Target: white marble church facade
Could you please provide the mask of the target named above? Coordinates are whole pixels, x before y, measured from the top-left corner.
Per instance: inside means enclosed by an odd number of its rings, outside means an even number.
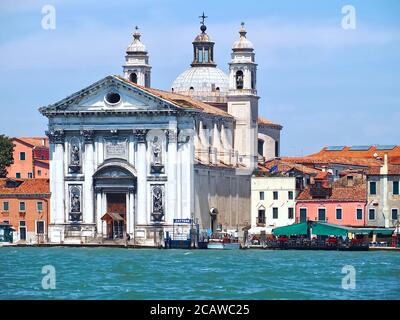
[[[109,76],[77,92],[54,104],[40,108],[41,113],[49,119],[49,128],[47,134],[50,140],[50,186],[51,192],[49,238],[51,242],[83,242],[103,238],[129,238],[139,244],[152,243],[167,231],[171,231],[174,219],[191,219],[203,229],[215,229],[219,227],[239,230],[250,223],[250,177],[257,164],[258,122],[258,98],[256,94],[256,67],[252,45],[246,38],[246,33],[242,25],[239,39],[233,46],[230,81],[217,67],[213,60],[214,44],[205,32],[204,19],[201,31],[193,43],[194,57],[190,70],[191,76],[179,76],[169,92],[150,88],[151,69],[146,49],[140,40],[140,35],[136,29],[132,43],[127,50],[123,76]],[[201,88],[196,87],[203,76]]]

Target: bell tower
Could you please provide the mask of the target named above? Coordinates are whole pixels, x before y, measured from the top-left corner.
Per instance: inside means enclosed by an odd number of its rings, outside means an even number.
[[[149,64],[149,57],[144,44],[140,40],[141,34],[138,27],[136,25],[135,30],[133,37],[133,41],[127,49],[126,51],[125,62],[123,66],[124,77],[129,80],[142,86],[147,87],[151,87],[151,67]]]
[[[258,129],[257,125],[258,113],[258,103],[259,97],[257,96],[256,83],[256,77],[257,65],[255,62],[255,55],[253,45],[246,37],[247,32],[245,29],[243,22],[239,31],[240,37],[232,46],[231,60],[229,64],[229,89],[227,98],[228,102],[228,113],[235,117],[236,121],[236,125],[234,141],[234,148],[239,152],[239,161],[251,170],[255,169],[257,165],[257,143]]]

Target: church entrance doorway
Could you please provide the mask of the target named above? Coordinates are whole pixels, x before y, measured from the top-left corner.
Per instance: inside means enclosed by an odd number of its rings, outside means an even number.
[[[132,234],[135,227],[135,218],[134,214],[136,205],[135,194],[137,181],[135,168],[123,160],[115,159],[108,159],[100,166],[93,176],[93,182],[95,191],[96,203],[96,209],[98,220],[96,221],[98,233],[104,238],[113,239],[129,239]]]
[[[103,217],[107,224],[107,238],[114,239],[122,239],[126,233],[126,215],[127,211],[126,202],[126,193],[107,193],[106,197],[107,199],[107,214]]]

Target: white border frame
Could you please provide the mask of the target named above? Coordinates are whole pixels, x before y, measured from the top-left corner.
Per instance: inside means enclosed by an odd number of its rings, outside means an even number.
[[[336,206],[335,209],[335,221],[343,221],[343,207],[339,206]],[[341,211],[341,217],[339,220],[337,217],[337,209],[340,209]]]
[[[321,222],[326,222],[327,220],[327,209],[328,208],[324,207],[319,206],[317,209],[316,216],[317,220],[316,221],[318,222],[323,221]],[[325,211],[325,218],[324,220],[320,220],[319,217],[319,210],[322,209]]]
[[[299,223],[301,223],[301,210],[304,209],[306,213],[306,222],[308,219],[308,208],[306,207],[299,207]]]
[[[37,222],[43,222],[44,226],[44,231],[43,235],[46,235],[47,234],[46,230],[47,232],[46,227],[46,221],[41,219],[39,220],[35,220],[35,233],[36,237],[37,235],[41,235],[43,234],[38,234],[37,231]]]
[[[363,208],[356,207],[355,214],[355,220],[358,221],[362,221],[364,220],[363,217],[365,213],[363,209]],[[360,209],[362,212],[362,214],[361,219],[358,219],[357,215],[357,211]]]
[[[368,221],[376,221],[376,209],[372,207],[368,207]],[[370,210],[373,210],[374,212],[374,219],[370,219]]]

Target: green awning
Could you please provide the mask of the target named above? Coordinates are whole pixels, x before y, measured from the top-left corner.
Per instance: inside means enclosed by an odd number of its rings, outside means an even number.
[[[374,229],[373,232],[375,234],[389,235],[393,234],[393,233],[395,229],[396,228],[389,228],[387,229]]]
[[[393,234],[393,233],[395,229],[393,228],[351,228],[350,231],[351,233],[358,234],[368,234],[372,233],[374,234],[389,235]]]
[[[276,228],[272,230],[272,234],[276,236],[285,235],[307,235],[307,222],[302,222],[304,223],[300,223],[286,226]]]
[[[347,235],[349,231],[348,229],[342,226],[340,226],[324,223],[320,223],[314,222],[312,226],[312,234],[316,235],[329,236],[347,236]]]
[[[351,234],[356,234],[361,235],[359,234],[368,235],[372,232],[372,229],[368,228],[350,228],[349,232],[353,233]]]

